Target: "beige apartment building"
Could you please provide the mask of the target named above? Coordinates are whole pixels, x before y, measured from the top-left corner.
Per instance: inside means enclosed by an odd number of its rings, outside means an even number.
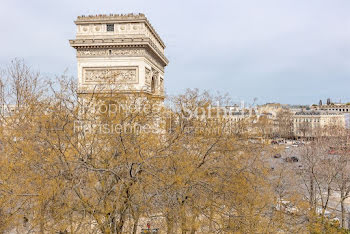
[[[314,137],[318,135],[328,135],[332,133],[324,129],[346,128],[346,115],[339,113],[330,112],[324,111],[318,111],[312,110],[310,111],[302,111],[298,112],[293,115],[293,132],[295,136],[299,138],[308,137]]]
[[[350,113],[350,104],[338,103],[333,103],[335,104],[325,105],[314,105],[310,107],[315,110],[328,111],[344,113]]]
[[[278,113],[279,112],[283,110],[288,109],[288,105],[284,104],[276,103],[266,103],[266,104],[258,106],[257,109],[257,111],[261,114],[271,114],[272,117],[276,118],[276,117]]]

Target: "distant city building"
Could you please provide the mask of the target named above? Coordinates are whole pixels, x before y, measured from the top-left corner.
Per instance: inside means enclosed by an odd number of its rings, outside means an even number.
[[[273,117],[275,118],[276,117],[278,112],[284,109],[288,109],[288,105],[284,104],[276,103],[266,103],[266,104],[258,106],[257,109],[260,114],[269,114]]]
[[[339,113],[330,112],[324,111],[319,111],[312,110],[308,111],[302,111],[298,112],[293,115],[293,130],[295,137],[314,137],[319,134],[323,135],[328,133],[325,131],[321,131],[328,127],[336,128],[337,127],[342,128],[346,128],[346,115]]]
[[[332,103],[328,105],[315,105],[311,106],[311,109],[324,111],[328,111],[344,113],[350,113],[350,103],[346,104],[342,103]]]

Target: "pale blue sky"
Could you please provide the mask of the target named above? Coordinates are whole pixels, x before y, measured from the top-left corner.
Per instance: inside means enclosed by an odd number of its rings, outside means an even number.
[[[15,57],[24,58],[33,68],[40,69],[42,73],[50,76],[62,73],[67,67],[70,74],[76,75],[75,51],[69,46],[68,39],[73,39],[75,35],[75,26],[73,22],[77,15],[142,12],[146,15],[167,46],[166,54],[170,62],[166,69],[165,82],[166,89],[169,94],[175,94],[183,91],[187,88],[198,88],[229,93],[235,101],[244,100],[250,102],[257,96],[259,102],[272,102],[312,104],[323,98],[331,97],[333,101],[350,101],[350,0],[231,0],[221,1],[215,0],[188,1],[176,0],[171,1],[97,0],[86,0],[82,1],[68,0],[53,1],[43,0],[20,1],[16,0],[1,0],[0,7],[1,34],[0,39],[0,65],[4,65]]]

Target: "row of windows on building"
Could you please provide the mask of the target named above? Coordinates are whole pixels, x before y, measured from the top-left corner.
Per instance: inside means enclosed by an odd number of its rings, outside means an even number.
[[[343,108],[329,108],[325,109],[321,109],[324,110],[336,111],[345,112],[349,112],[349,111],[348,107],[347,109]]]
[[[320,122],[320,119],[295,119],[295,122]]]

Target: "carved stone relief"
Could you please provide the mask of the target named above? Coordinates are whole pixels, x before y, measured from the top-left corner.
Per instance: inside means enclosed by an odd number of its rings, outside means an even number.
[[[152,84],[151,83],[152,75],[151,71],[147,68],[145,68],[145,83],[148,85]]]
[[[127,56],[144,55],[144,53],[143,49],[80,49],[82,50],[77,50],[77,56],[101,56],[116,55],[120,56],[121,55]]]
[[[162,94],[164,91],[164,80],[161,76],[160,81],[160,90]]]
[[[137,67],[113,67],[109,68],[83,68],[84,80],[85,82],[90,83],[90,82],[97,83],[120,83],[133,84],[138,83],[138,71]]]
[[[141,56],[145,57],[151,61],[154,64],[162,71],[164,71],[164,68],[158,60],[152,55],[144,49],[136,48],[113,48],[111,49],[102,48],[98,49],[78,49],[77,52],[77,56],[79,57],[83,57],[104,56]]]

